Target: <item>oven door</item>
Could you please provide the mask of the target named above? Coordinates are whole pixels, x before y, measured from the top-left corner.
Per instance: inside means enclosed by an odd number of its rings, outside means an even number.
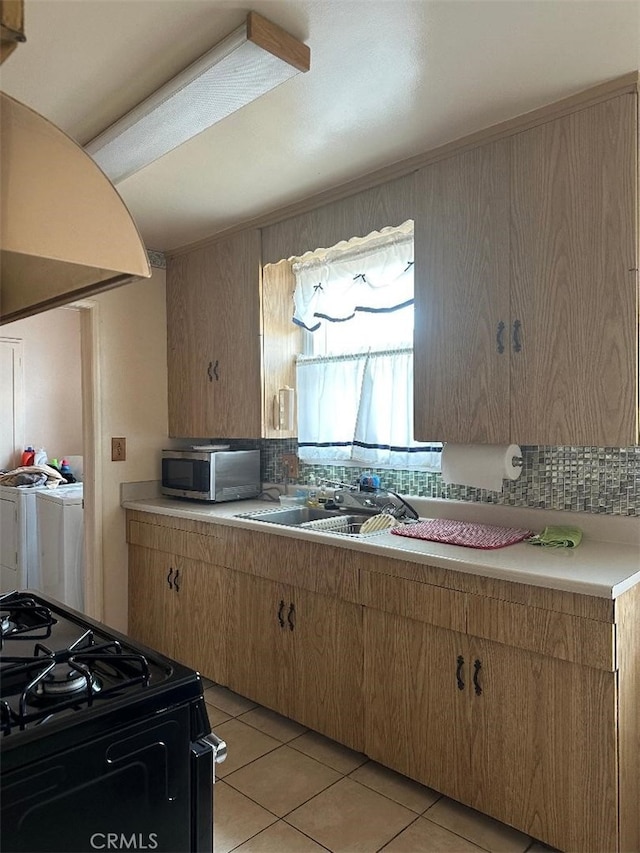
[[[90,853],[95,850],[144,849],[167,853],[208,853],[212,850],[213,782],[214,747],[205,739],[193,742],[190,736],[190,707],[184,705],[61,751],[43,760],[38,760],[2,773],[1,831],[3,853]]]

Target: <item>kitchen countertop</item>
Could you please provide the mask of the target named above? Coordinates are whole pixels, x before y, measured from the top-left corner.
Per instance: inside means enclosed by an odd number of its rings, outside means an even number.
[[[526,527],[536,532],[551,524],[577,525],[583,530],[583,540],[577,549],[548,549],[520,543],[495,550],[481,550],[397,536],[387,532],[380,532],[363,538],[272,524],[236,517],[240,514],[279,508],[277,503],[260,500],[250,500],[217,504],[207,504],[164,497],[122,500],[122,506],[127,509],[226,525],[297,538],[397,559],[514,582],[613,599],[640,582],[640,518],[623,518],[584,513],[557,512],[456,501],[409,498],[422,518],[449,518],[507,526]]]

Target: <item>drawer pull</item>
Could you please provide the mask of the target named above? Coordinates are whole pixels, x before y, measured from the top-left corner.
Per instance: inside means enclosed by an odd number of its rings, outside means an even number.
[[[173,589],[172,578],[173,573],[174,571],[173,567],[171,567],[167,576],[167,583],[170,589]]]
[[[212,382],[215,376],[216,381],[219,381],[219,376],[218,372],[219,360],[216,360],[215,363],[209,362],[207,371],[208,377],[210,382]]]
[[[180,573],[180,572],[179,568],[176,572],[174,580],[174,587],[177,593],[178,592],[179,592],[180,587],[178,581]]]
[[[474,662],[474,672],[473,679],[474,687],[476,695],[482,695],[482,688],[479,683],[478,678],[482,665],[480,660],[476,659]]]
[[[522,325],[520,320],[515,320],[513,324],[513,346],[514,352],[518,353],[522,351],[521,330]]]
[[[292,617],[295,617],[295,607],[293,603],[291,603],[288,613],[287,619],[289,626],[290,630],[293,631],[295,627],[295,619]]]
[[[505,323],[501,320],[498,324],[497,328],[496,337],[496,342],[497,350],[498,354],[503,354],[505,349],[504,343],[504,339]]]
[[[459,690],[463,690],[465,686],[464,682],[462,678],[462,671],[464,664],[464,658],[460,654],[457,658],[457,663],[456,676],[457,686]]]
[[[283,612],[285,605],[284,600],[281,600],[279,606],[277,613],[277,616],[280,627],[283,628],[285,627],[285,622],[283,618]]]

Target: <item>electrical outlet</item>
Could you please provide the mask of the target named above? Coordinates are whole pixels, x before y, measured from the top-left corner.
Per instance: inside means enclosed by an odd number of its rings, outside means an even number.
[[[294,454],[282,454],[281,463],[283,469],[283,473],[287,478],[287,479],[295,481],[298,477],[298,457]]]
[[[122,437],[112,437],[111,441],[112,443],[112,461],[126,461],[126,438]]]

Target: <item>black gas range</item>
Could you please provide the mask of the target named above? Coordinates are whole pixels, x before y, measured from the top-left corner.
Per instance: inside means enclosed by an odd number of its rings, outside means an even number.
[[[214,761],[224,759],[225,745],[210,731],[199,674],[38,593],[14,592],[0,596],[1,649],[0,654],[0,823],[3,852],[89,853],[95,850],[151,850],[182,853],[212,851]]]

